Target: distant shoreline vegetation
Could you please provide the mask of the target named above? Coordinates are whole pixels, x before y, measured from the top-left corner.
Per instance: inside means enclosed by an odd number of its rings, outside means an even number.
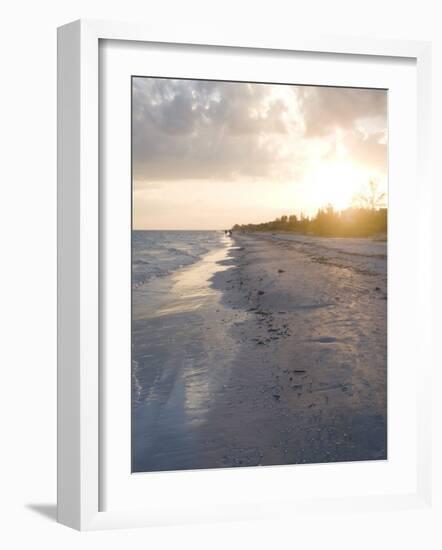
[[[311,235],[335,237],[365,237],[382,236],[386,238],[388,211],[386,207],[381,206],[385,198],[385,194],[378,193],[376,184],[370,181],[368,194],[355,196],[353,201],[355,205],[340,211],[334,209],[331,204],[319,209],[314,217],[309,217],[302,214],[299,217],[295,215],[284,215],[272,221],[255,224],[235,224],[231,230],[238,231],[280,231]]]
[[[387,209],[383,208],[376,210],[361,208],[350,208],[339,212],[330,207],[318,210],[315,217],[311,218],[301,215],[298,219],[297,215],[283,216],[272,221],[256,224],[234,225],[232,229],[236,231],[281,231],[312,235],[336,237],[368,237],[378,235],[387,235]]]

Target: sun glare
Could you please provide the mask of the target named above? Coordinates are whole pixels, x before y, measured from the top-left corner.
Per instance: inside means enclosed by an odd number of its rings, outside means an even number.
[[[363,188],[367,183],[370,177],[366,170],[348,161],[337,161],[327,162],[320,165],[311,172],[305,183],[305,186],[309,196],[309,202],[313,210],[330,205],[336,210],[342,210],[351,206],[354,198]]]

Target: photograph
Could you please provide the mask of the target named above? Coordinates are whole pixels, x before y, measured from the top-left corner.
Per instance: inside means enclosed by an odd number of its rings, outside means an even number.
[[[387,333],[388,89],[322,86],[296,83],[296,75],[290,75],[289,83],[203,80],[143,75],[131,77],[132,232],[131,236],[131,348],[131,473],[387,460]]]

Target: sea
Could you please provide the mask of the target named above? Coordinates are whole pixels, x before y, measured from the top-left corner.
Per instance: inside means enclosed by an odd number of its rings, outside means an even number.
[[[171,274],[175,271],[196,262],[214,248],[223,247],[224,231],[169,230],[165,231],[159,230],[133,230],[132,235],[132,283],[133,289],[137,289],[154,278],[163,277]]]
[[[218,258],[225,259],[232,242],[222,231],[132,231],[132,273],[131,378],[131,438],[132,472],[186,469],[207,466],[198,452],[198,426],[208,419],[212,397],[228,381],[232,353],[236,348],[224,316],[225,306],[217,301],[221,292],[212,288],[211,275],[228,267],[217,264]],[[229,315],[237,321],[241,319],[240,314],[229,307]]]

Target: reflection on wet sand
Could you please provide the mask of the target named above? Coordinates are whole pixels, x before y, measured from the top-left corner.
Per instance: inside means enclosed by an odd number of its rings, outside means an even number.
[[[229,264],[229,242],[226,238],[224,248],[212,251],[194,265],[176,272],[171,278],[167,299],[163,298],[158,308],[146,310],[143,317],[133,322],[133,348],[138,351],[133,356],[133,385],[132,445],[134,471],[144,471],[207,467],[208,458],[201,451],[201,440],[208,437],[211,428],[205,426],[210,408],[214,404],[228,377],[237,346],[228,329],[233,319],[242,320],[248,315],[228,308],[221,303],[222,293],[210,283],[214,275],[233,268]]]
[[[201,260],[196,264],[189,268],[184,269],[178,272],[172,277],[173,281],[171,291],[170,302],[152,313],[152,315],[161,315],[176,314],[194,311],[202,307],[208,307],[220,302],[222,293],[210,285],[210,280],[215,273],[225,270],[230,267],[224,264],[229,259],[228,252],[228,247],[210,252]]]

